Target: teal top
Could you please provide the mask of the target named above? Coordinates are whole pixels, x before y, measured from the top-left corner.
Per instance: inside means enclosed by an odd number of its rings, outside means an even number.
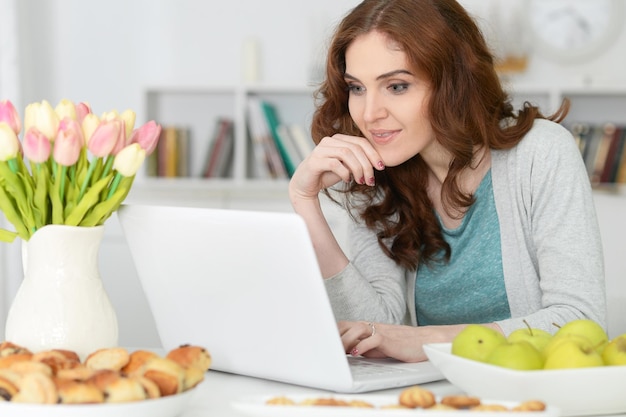
[[[486,323],[510,318],[511,315],[504,280],[500,234],[500,227],[495,204],[490,170],[484,177],[475,193],[475,202],[468,210],[457,229],[447,229],[439,219],[445,239],[451,247],[450,263],[434,263],[430,266],[420,263],[416,277],[415,302],[418,325],[436,325],[470,323]]]

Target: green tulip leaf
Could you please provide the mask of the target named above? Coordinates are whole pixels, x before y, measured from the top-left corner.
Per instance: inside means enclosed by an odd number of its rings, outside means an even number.
[[[5,229],[0,229],[0,241],[6,242],[8,243],[12,243],[18,235],[16,232],[12,232]]]
[[[112,213],[117,210],[128,194],[133,181],[135,177],[126,178],[125,176],[120,182],[116,192],[108,199],[96,205],[92,211],[86,216],[80,224],[80,226],[94,226],[103,224],[105,220],[109,218]]]
[[[17,233],[20,237],[26,241],[30,238],[30,233],[27,227],[24,225],[22,217],[19,213],[14,204],[14,200],[6,193],[4,187],[0,187],[0,208],[9,222],[13,224],[16,229]]]
[[[60,196],[61,188],[61,179],[58,177],[56,177],[53,184],[49,184],[50,194],[50,199],[52,206],[52,224],[63,224],[63,203]]]
[[[74,226],[83,225],[82,223],[83,219],[89,210],[96,206],[99,200],[100,192],[109,184],[111,175],[102,179],[94,184],[85,194],[78,205],[76,205],[66,218],[65,224]]]

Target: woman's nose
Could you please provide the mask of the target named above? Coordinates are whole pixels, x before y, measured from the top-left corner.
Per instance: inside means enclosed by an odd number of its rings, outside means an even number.
[[[364,111],[363,117],[366,122],[372,122],[378,120],[387,116],[387,110],[383,98],[379,95],[375,93],[371,93],[366,96]]]

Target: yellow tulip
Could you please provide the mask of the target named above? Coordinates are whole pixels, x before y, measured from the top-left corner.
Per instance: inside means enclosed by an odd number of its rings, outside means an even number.
[[[144,161],[146,153],[139,144],[135,143],[127,146],[118,152],[113,163],[113,169],[125,177],[130,177],[134,176]]]
[[[84,118],[81,126],[83,131],[83,135],[86,143],[88,143],[91,138],[93,134],[100,124],[100,120],[99,120],[98,116],[92,113],[87,113]]]
[[[48,101],[44,100],[40,103],[32,103],[27,106],[25,110],[24,125],[24,130],[28,131],[31,127],[35,127],[50,140],[53,141],[56,136],[59,124],[59,117]]]
[[[62,120],[67,117],[76,121],[77,117],[76,108],[74,102],[67,99],[62,99],[55,108],[55,111],[59,119]]]
[[[112,110],[107,112],[102,113],[101,117],[99,118],[103,121],[109,121],[119,119],[120,116],[118,111],[116,110]]]
[[[20,148],[18,139],[12,127],[8,123],[4,122],[0,122],[0,161],[7,161],[15,158],[18,154]]]
[[[130,138],[131,135],[134,129],[135,122],[136,118],[136,114],[133,110],[129,109],[126,109],[120,116],[120,118],[124,121],[125,125],[125,138]]]

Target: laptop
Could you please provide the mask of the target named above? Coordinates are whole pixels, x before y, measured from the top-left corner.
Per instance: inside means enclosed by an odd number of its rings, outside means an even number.
[[[365,392],[429,382],[445,378],[431,362],[407,364],[391,359],[378,360],[352,357],[344,352],[336,324],[306,225],[299,215],[290,213],[130,204],[124,204],[117,213],[140,280],[155,320],[158,333],[164,349],[168,350],[185,343],[200,345],[207,348],[213,358],[210,369],[342,393]]]

